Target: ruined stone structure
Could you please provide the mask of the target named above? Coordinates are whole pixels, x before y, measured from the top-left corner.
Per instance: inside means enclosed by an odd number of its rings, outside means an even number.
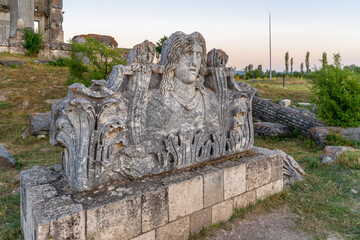
[[[111,181],[127,181],[176,169],[180,169],[250,149],[253,144],[253,127],[251,109],[251,103],[254,93],[248,85],[233,81],[234,69],[225,67],[228,57],[223,51],[214,49],[207,54],[204,38],[198,32],[188,35],[176,31],[164,44],[160,64],[152,64],[155,54],[155,47],[153,43],[146,41],[134,47],[129,53],[128,66],[115,66],[108,80],[96,80],[89,89],[80,84],[70,85],[67,97],[52,106],[52,122],[50,136],[52,144],[64,147],[62,162],[65,175],[71,184],[79,191],[91,190]]]
[[[38,55],[47,58],[67,57],[71,46],[64,42],[64,33],[62,28],[63,18],[63,13],[62,9],[63,5],[63,0],[0,0],[0,52],[4,52],[20,54],[25,54],[26,52],[23,46],[24,34],[24,28],[30,28],[43,33],[44,39],[44,46]]]
[[[72,42],[73,41],[77,43],[84,43],[86,42],[86,38],[92,38],[112,48],[117,48],[118,46],[118,44],[114,37],[106,35],[92,34],[83,34],[81,35],[77,35],[72,38]]]
[[[130,50],[127,66],[115,65],[108,80],[94,80],[90,88],[78,83],[70,86],[67,97],[53,104],[51,113],[50,142],[64,148],[61,167],[45,168],[35,167],[21,173],[21,220],[25,239],[75,239],[112,240],[121,239],[141,240],[188,239],[190,233],[196,233],[206,226],[228,220],[233,213],[233,207],[244,207],[283,189],[283,172],[290,182],[302,174],[296,162],[284,153],[253,147],[254,135],[252,116],[252,102],[255,92],[246,84],[234,81],[234,69],[225,67],[229,56],[220,49],[213,49],[207,53],[204,37],[198,31],[188,35],[177,31],[164,42],[160,63],[154,65],[155,45],[147,40]]]
[[[304,134],[308,134],[308,130],[314,127],[321,127],[325,125],[317,119],[310,116],[305,115],[296,110],[289,107],[285,107],[283,106],[261,98],[254,95],[253,102],[253,113],[254,117],[256,117],[268,122],[279,123],[293,128]],[[262,133],[260,129],[260,134]]]
[[[44,35],[44,41],[49,43],[54,42],[64,42],[64,38],[62,26],[63,18],[63,12],[62,10],[63,4],[62,0],[0,0],[0,39],[4,40],[13,39],[19,41],[23,40],[23,30],[26,28],[30,28],[43,33]]]

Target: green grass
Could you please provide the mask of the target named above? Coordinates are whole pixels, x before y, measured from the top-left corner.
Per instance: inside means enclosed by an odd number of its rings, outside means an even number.
[[[0,239],[5,240],[9,240],[20,239],[22,236],[21,232],[20,213],[20,196],[21,195],[17,194],[16,195],[12,195],[0,196]]]
[[[253,87],[258,89],[262,97],[265,98],[271,99],[272,101],[277,103],[279,101],[286,98],[292,100],[293,103],[302,102],[310,102],[310,85],[306,79],[300,79],[293,77],[295,78],[287,78],[286,81],[285,88],[283,88],[282,82],[282,78],[275,78],[272,80],[264,79],[258,80],[260,79],[245,80],[245,82],[249,84]]]

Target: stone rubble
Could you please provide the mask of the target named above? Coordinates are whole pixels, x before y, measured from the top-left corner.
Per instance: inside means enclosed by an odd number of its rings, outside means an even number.
[[[311,138],[315,141],[316,145],[324,147],[327,143],[327,138],[329,134],[335,135],[339,135],[343,137],[348,140],[355,140],[360,142],[360,128],[351,128],[331,127],[314,127],[309,130],[309,131]]]
[[[336,161],[340,155],[347,151],[354,151],[355,149],[351,147],[337,146],[327,146],[324,148],[324,152],[320,157],[320,163],[323,164],[328,164],[336,162]]]
[[[0,144],[0,169],[7,169],[11,168],[15,166],[16,161],[5,148],[3,144]]]
[[[43,113],[32,113],[30,116],[30,133],[34,135],[44,135],[45,133],[50,131],[51,116],[51,112],[47,112]]]

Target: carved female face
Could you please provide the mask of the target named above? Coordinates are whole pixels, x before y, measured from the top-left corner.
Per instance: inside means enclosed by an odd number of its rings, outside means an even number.
[[[198,76],[201,65],[201,62],[203,51],[202,47],[199,45],[197,41],[193,41],[191,45],[188,46],[183,49],[175,66],[175,78],[177,78],[182,82],[186,84],[189,84],[194,83]]]

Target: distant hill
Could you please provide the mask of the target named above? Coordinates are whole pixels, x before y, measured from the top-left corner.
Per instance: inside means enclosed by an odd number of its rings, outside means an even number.
[[[246,73],[243,71],[237,71],[235,72],[239,75],[244,75]]]

